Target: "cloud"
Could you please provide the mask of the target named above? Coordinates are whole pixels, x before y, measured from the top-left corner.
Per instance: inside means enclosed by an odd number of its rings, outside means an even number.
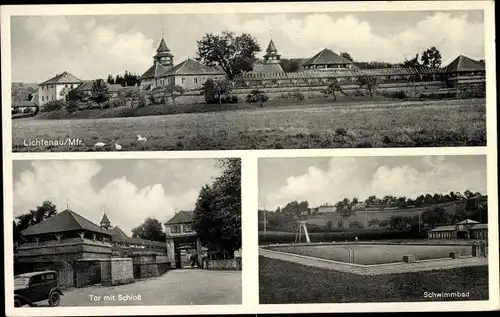
[[[191,181],[185,182],[181,179],[175,180],[179,183],[177,194],[167,193],[162,184],[151,184],[141,187],[137,186],[124,176],[108,180],[98,192],[92,184],[92,179],[102,172],[105,172],[100,164],[95,161],[82,161],[70,160],[68,161],[32,161],[32,170],[21,171],[19,179],[14,185],[14,216],[20,215],[39,205],[45,200],[49,200],[56,204],[59,211],[65,210],[67,203],[70,209],[86,217],[91,221],[98,224],[105,210],[113,225],[117,225],[127,232],[141,223],[148,217],[152,217],[164,222],[174,215],[175,210],[192,209],[196,201],[200,188],[205,182],[206,178],[200,178],[196,176],[189,177],[189,170],[182,169],[185,178]],[[199,179],[196,185],[193,179]],[[138,170],[131,166],[130,170]]]
[[[351,198],[356,197],[361,200],[365,199],[372,194],[381,197],[388,195],[414,197],[428,193],[448,193],[452,191],[463,191],[468,190],[486,192],[486,170],[470,168],[458,164],[443,157],[424,157],[418,162],[397,165],[383,164],[376,158],[365,158],[337,157],[330,159],[328,167],[325,171],[313,165],[302,175],[287,178],[285,184],[273,192],[264,197],[260,207],[274,209],[278,206],[283,206],[287,203],[294,200],[307,200],[311,206],[317,206],[326,202],[335,203],[344,198]]]
[[[257,37],[262,45],[267,45],[271,31],[277,39],[276,43],[283,56],[300,57],[310,57],[325,46],[337,52],[347,51],[358,61],[372,61],[401,62],[406,57],[413,57],[416,53],[435,45],[441,52],[444,61],[448,61],[460,53],[468,55],[473,58],[482,58],[484,54],[484,24],[480,22],[471,22],[467,20],[467,13],[457,17],[447,13],[436,12],[414,25],[409,25],[392,36],[376,34],[369,22],[361,20],[351,13],[336,19],[327,14],[320,13],[307,15],[304,19],[300,19],[288,17],[284,14],[266,16],[241,23],[238,19],[223,19],[224,26],[237,32],[248,32]]]
[[[35,40],[41,43],[50,45],[58,47],[62,44],[61,36],[70,32],[71,25],[67,18],[63,16],[46,16],[42,17],[30,17],[26,19],[25,26],[27,31],[32,34]]]
[[[367,21],[354,13],[341,16],[326,13],[296,14],[270,14],[260,15],[226,14],[142,16],[109,16],[105,17],[63,16],[30,17],[25,20],[18,20],[13,28],[13,38],[16,45],[13,52],[13,81],[39,81],[47,80],[56,73],[66,70],[83,79],[105,78],[109,73],[118,74],[126,70],[142,75],[152,64],[152,59],[159,41],[159,34],[162,27],[167,26],[165,37],[177,63],[196,54],[196,43],[205,33],[229,30],[238,34],[245,32],[255,36],[264,51],[271,36],[283,58],[311,57],[326,47],[338,52],[347,51],[356,61],[371,61],[400,62],[434,45],[441,51],[444,65],[460,54],[477,59],[484,59],[484,23],[469,20],[466,13],[460,15],[443,12],[434,12],[416,22],[398,23],[393,29],[379,27],[388,23],[375,17]],[[28,32],[26,39],[26,32],[20,32],[15,28],[21,28]]]

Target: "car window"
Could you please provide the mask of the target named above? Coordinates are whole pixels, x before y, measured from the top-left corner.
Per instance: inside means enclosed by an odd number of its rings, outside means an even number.
[[[45,276],[43,275],[36,275],[32,277],[32,284],[39,284],[44,282],[45,278]]]
[[[55,275],[53,274],[47,274],[45,277],[46,280],[53,280],[55,279]]]

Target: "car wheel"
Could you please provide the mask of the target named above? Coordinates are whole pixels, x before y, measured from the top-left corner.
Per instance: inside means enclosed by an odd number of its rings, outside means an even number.
[[[49,301],[49,305],[52,306],[58,306],[60,302],[60,295],[56,292],[54,292],[50,294]]]
[[[18,300],[16,300],[18,299],[14,300],[14,307],[22,307],[22,303]]]

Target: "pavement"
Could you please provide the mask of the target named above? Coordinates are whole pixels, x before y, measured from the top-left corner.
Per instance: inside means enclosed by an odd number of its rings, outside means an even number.
[[[179,269],[169,271],[161,276],[140,280],[134,283],[110,287],[96,286],[91,286],[83,288],[74,288],[67,290],[63,290],[60,306],[74,307],[79,306],[115,306],[140,305],[237,305],[242,303],[242,276],[241,271],[218,271],[194,269]]]
[[[488,265],[488,258],[466,257],[458,259],[452,259],[450,258],[420,261],[412,263],[392,263],[372,265],[364,265],[348,263],[330,260],[283,252],[261,248],[259,251],[259,255],[266,257],[290,262],[307,266],[333,270],[360,275],[376,275],[400,273],[415,272],[446,269],[473,266],[483,266]]]

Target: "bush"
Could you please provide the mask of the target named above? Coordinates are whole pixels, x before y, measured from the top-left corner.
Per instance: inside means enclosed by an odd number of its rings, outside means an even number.
[[[68,101],[66,106],[65,108],[66,112],[71,113],[78,111],[79,109],[76,101]]]
[[[405,92],[401,90],[401,91],[392,92],[391,95],[392,98],[399,99],[403,99],[407,98],[406,94]]]
[[[49,112],[58,111],[64,109],[66,106],[66,102],[63,100],[55,100],[47,103],[42,107],[42,112]]]
[[[303,101],[305,98],[303,94],[299,91],[295,91],[293,94],[293,99],[300,101]]]
[[[112,108],[122,107],[125,106],[125,100],[119,99],[113,99],[109,101],[111,109]]]
[[[252,90],[251,93],[246,96],[246,102],[251,103],[255,103],[259,102],[260,103],[265,102],[269,100],[269,98],[265,93],[265,92],[258,90]]]
[[[342,136],[343,136],[347,135],[347,131],[346,129],[341,127],[342,128],[337,128],[335,131],[336,134]]]
[[[225,97],[223,97],[221,99],[221,103],[226,104],[234,104],[239,102],[239,100],[237,96],[233,95]]]
[[[147,106],[148,104],[148,100],[146,96],[142,95],[140,96],[138,96],[138,101],[137,108],[141,108]]]
[[[367,94],[363,91],[359,90],[354,90],[352,94],[354,96],[364,96]]]

